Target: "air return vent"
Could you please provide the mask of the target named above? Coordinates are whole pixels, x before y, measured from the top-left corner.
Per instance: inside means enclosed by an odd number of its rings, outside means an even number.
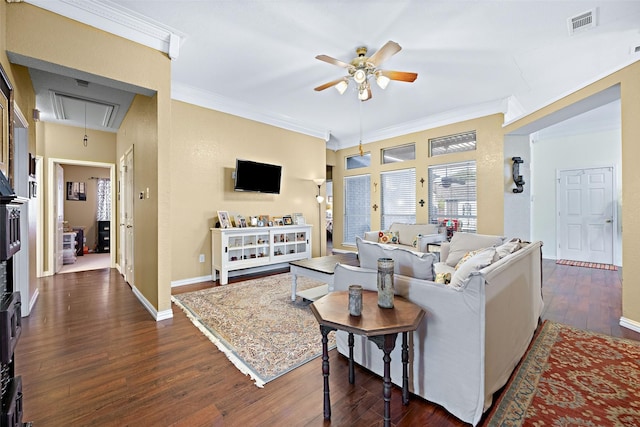
[[[590,29],[596,27],[597,24],[596,19],[596,9],[592,9],[590,10],[575,16],[568,18],[567,22],[570,35]]]

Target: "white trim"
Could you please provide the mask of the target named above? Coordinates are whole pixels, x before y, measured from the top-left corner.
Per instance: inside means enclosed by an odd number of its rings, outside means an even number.
[[[33,308],[34,307],[39,295],[39,288],[36,288],[29,302],[29,313],[31,313],[31,311]]]
[[[184,33],[128,9],[108,0],[25,0],[25,2],[110,33],[149,47],[168,54],[172,60],[178,57],[180,46],[186,37]]]
[[[288,130],[319,138],[329,142],[330,136],[330,131],[313,125],[301,122],[291,117],[273,114],[273,113],[256,110],[252,105],[211,92],[207,91],[179,82],[172,82],[171,91],[171,99],[176,100],[217,111],[223,112]]]
[[[212,275],[207,275],[209,276],[203,276],[173,281],[171,283],[171,287],[178,287],[192,284],[204,282],[208,281],[212,281]]]
[[[45,211],[43,179],[43,156],[40,155],[36,155],[36,191],[37,207],[36,244],[36,277],[42,277],[51,275],[50,271],[44,271],[44,261],[45,257],[44,252],[44,241],[45,237],[44,230],[45,218],[44,213]]]
[[[636,321],[623,317],[621,317],[620,320],[619,325],[626,328],[636,332],[640,333],[640,322]]]
[[[173,317],[173,313],[171,308],[159,312],[146,298],[135,286],[131,286],[132,291],[136,297],[152,316],[156,321],[160,321],[172,318]]]

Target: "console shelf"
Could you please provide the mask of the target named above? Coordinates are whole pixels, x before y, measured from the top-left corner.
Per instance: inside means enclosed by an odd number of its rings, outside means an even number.
[[[291,226],[232,228],[223,229],[217,228],[212,228],[212,280],[217,280],[219,274],[220,284],[227,284],[229,271],[244,269],[288,262],[303,259],[311,258],[311,225],[293,225]]]

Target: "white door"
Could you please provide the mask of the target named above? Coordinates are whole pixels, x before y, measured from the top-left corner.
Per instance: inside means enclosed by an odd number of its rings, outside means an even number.
[[[58,164],[56,164],[56,193],[54,199],[54,210],[56,231],[54,239],[55,243],[54,255],[55,267],[54,273],[59,272],[63,265],[63,239],[64,227],[63,223],[64,219],[64,197],[65,193],[64,178],[64,169]]]
[[[122,273],[124,276],[126,269],[125,257],[126,227],[126,212],[123,203],[123,185],[125,178],[125,156],[121,156],[119,164],[119,171],[117,192],[118,212],[118,233],[119,237],[118,242],[118,262]]]
[[[559,224],[558,229],[558,258],[578,261],[613,264],[613,240],[614,210],[613,187],[613,168],[594,168],[592,169],[564,170],[559,172],[558,189]]]
[[[124,242],[124,272],[125,280],[132,286],[134,286],[134,218],[133,214],[134,192],[134,182],[133,178],[134,174],[133,147],[125,153],[123,177],[123,198]]]

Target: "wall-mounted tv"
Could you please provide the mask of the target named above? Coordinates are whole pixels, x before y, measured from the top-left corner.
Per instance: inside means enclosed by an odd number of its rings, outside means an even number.
[[[281,178],[282,166],[246,160],[236,159],[236,165],[234,191],[246,191],[266,193],[279,194],[281,185]]]

